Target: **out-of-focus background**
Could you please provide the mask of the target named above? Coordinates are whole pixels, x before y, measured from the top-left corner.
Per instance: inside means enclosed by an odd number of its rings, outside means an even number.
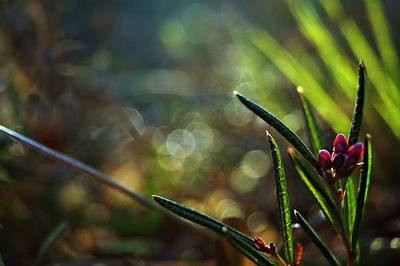
[[[358,59],[364,60],[368,73],[367,94],[362,134],[371,133],[376,156],[369,200],[361,236],[364,265],[393,265],[400,256],[399,168],[400,146],[400,126],[399,3],[393,0],[318,0],[292,1],[288,0],[118,1],[41,0],[23,1],[0,1],[0,123],[55,149],[90,164],[124,185],[150,198],[152,194],[164,196],[238,227],[249,234],[279,244],[278,217],[269,147],[265,137],[266,128],[274,135],[282,151],[287,178],[291,207],[306,214],[338,257],[344,256],[341,245],[329,225],[322,220],[317,207],[285,156],[289,144],[272,129],[253,115],[234,98],[232,91],[237,90],[264,106],[306,139],[305,129],[296,87],[300,85],[318,113],[329,149],[336,133],[348,133],[356,91]],[[176,265],[180,262],[192,265],[228,265],[233,253],[209,231],[200,234],[140,205],[86,176],[0,136],[0,255],[6,265],[32,265],[47,235],[60,223],[67,222],[67,228],[41,262],[52,265]],[[306,238],[298,235],[304,246],[303,265],[322,265],[327,262]],[[237,258],[234,265],[251,265]]]

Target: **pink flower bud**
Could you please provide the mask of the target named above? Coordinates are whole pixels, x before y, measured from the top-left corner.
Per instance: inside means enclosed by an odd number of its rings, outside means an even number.
[[[329,152],[328,151],[323,149],[324,150],[320,150],[318,156],[318,164],[321,169],[325,171],[331,169],[332,165],[332,160]]]
[[[333,146],[334,146],[333,150],[334,154],[342,153],[346,153],[348,148],[348,142],[346,138],[343,134],[338,134],[335,139],[334,142]]]
[[[259,250],[263,252],[266,252],[267,248],[269,252],[269,248],[261,238],[257,237],[255,237],[254,240],[255,247]]]
[[[346,161],[348,165],[354,165],[360,161],[364,151],[364,145],[361,143],[356,143],[349,148],[346,155],[347,155],[347,161]]]

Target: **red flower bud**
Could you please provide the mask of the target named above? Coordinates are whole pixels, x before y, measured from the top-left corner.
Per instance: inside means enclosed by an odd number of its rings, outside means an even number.
[[[345,167],[346,160],[346,156],[344,154],[340,153],[338,155],[337,153],[333,159],[333,165],[334,169],[338,170],[339,169]]]
[[[338,134],[335,139],[334,142],[333,147],[334,145],[333,152],[335,154],[342,153],[346,153],[348,148],[348,142],[346,138],[343,134]]]
[[[318,164],[321,169],[325,171],[331,169],[333,164],[332,165],[332,161],[330,153],[326,150],[322,149],[324,150],[320,150],[318,156]]]
[[[364,151],[364,145],[361,143],[356,143],[349,148],[346,155],[347,155],[347,161],[346,161],[348,165],[354,165],[360,161]]]
[[[255,247],[259,250],[263,252],[269,253],[270,249],[269,248],[261,238],[257,237],[255,237],[254,240]]]

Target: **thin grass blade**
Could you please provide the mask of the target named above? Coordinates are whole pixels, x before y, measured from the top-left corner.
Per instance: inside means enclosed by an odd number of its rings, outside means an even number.
[[[292,148],[288,148],[288,152],[296,170],[302,180],[317,202],[325,216],[332,224],[335,228],[343,228],[342,219],[328,190],[321,180],[321,179],[309,165],[299,156],[295,152]]]
[[[285,48],[268,33],[255,27],[253,31],[247,31],[249,40],[267,57],[278,67],[281,72],[285,74],[292,83],[296,85],[302,85],[303,87],[311,92],[308,96],[310,100],[323,118],[330,124],[335,131],[342,132],[346,129],[346,125],[350,123],[350,120],[340,107],[324,89],[324,87],[315,78],[312,72],[305,68],[302,62],[298,61],[289,50]],[[332,121],[332,113],[335,113],[335,119]]]
[[[397,85],[400,85],[400,81],[398,73],[400,73],[399,60],[398,54],[395,47],[388,20],[384,10],[383,1],[379,0],[365,0],[364,2],[368,17],[372,28],[379,52],[386,70],[391,74],[391,76],[395,81]]]
[[[287,189],[286,179],[279,149],[273,137],[267,132],[267,137],[269,141],[272,157],[274,169],[275,180],[277,197],[278,203],[280,223],[280,230],[282,237],[284,255],[287,263],[291,264],[293,261],[293,246],[290,211],[289,200]]]
[[[47,156],[51,158],[61,162],[83,173],[85,173],[95,178],[99,181],[127,195],[143,205],[152,209],[165,213],[165,211],[161,208],[143,196],[134,191],[131,190],[120,184],[109,177],[101,173],[95,169],[89,166],[84,163],[74,159],[66,155],[56,151],[37,142],[1,125],[0,126],[0,133],[12,139],[13,140],[42,153]]]
[[[62,234],[67,227],[67,223],[66,222],[62,222],[48,235],[42,244],[39,250],[35,261],[35,265],[39,265],[49,250],[56,241]]]
[[[269,112],[254,102],[242,95],[235,91],[234,93],[243,104],[249,109],[266,122],[273,127],[293,145],[310,163],[318,169],[318,167],[316,159],[312,153],[299,137],[289,128],[281,121]]]
[[[322,135],[321,130],[316,120],[310,104],[307,98],[305,97],[304,92],[302,87],[298,87],[297,90],[302,104],[302,108],[305,120],[308,135],[314,155],[318,155],[319,150],[326,148],[326,144],[325,143]]]
[[[231,227],[211,217],[201,213],[170,200],[159,196],[153,195],[153,199],[160,205],[170,211],[183,218],[208,228],[212,230],[225,238],[228,233],[231,239],[227,238],[227,240],[251,260],[257,264],[261,263],[263,265],[275,265],[275,263],[269,258],[256,249],[253,242],[253,239]],[[247,252],[242,252],[244,248]],[[257,256],[253,255],[257,252]]]
[[[353,145],[354,144],[358,141],[358,137],[359,137],[362,119],[364,101],[365,89],[365,71],[366,69],[364,63],[360,60],[358,67],[358,86],[356,102],[353,114],[352,122],[349,135],[349,146]]]
[[[381,61],[355,21],[353,17],[346,15],[346,12],[340,0],[333,0],[327,1],[323,0],[319,0],[322,6],[325,10],[329,18],[336,23],[345,38],[347,43],[354,54],[356,56],[368,62],[369,68],[369,79],[376,89],[376,93],[381,99],[381,101],[374,101],[373,104],[377,112],[380,114],[397,138],[400,138],[400,120],[392,118],[397,116],[400,111],[399,105],[395,103],[400,102],[400,93],[394,81],[387,74],[384,67],[382,66]]]
[[[4,266],[5,265],[2,259],[1,254],[0,255],[0,266]]]
[[[358,241],[358,238],[361,227],[365,209],[366,202],[368,197],[369,188],[371,176],[373,160],[373,154],[372,147],[370,139],[370,135],[367,135],[365,142],[365,150],[363,162],[363,166],[361,174],[361,178],[358,191],[357,200],[357,205],[355,218],[354,223],[352,239],[351,245],[353,250],[355,249]]]
[[[323,241],[311,226],[306,220],[299,212],[295,210],[294,212],[297,219],[303,229],[308,235],[314,243],[320,250],[332,265],[340,265],[340,264],[336,258]]]

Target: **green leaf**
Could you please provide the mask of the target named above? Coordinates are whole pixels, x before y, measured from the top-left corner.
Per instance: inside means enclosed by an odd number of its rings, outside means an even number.
[[[61,235],[63,233],[67,226],[67,222],[63,222],[57,226],[46,238],[42,244],[39,250],[35,261],[35,265],[39,265],[42,260],[51,247],[55,242]]]
[[[296,170],[302,180],[317,202],[325,216],[336,228],[343,228],[342,220],[340,215],[330,194],[327,188],[323,183],[321,177],[317,175],[313,169],[300,157],[298,156],[292,148],[288,148],[288,152]]]
[[[295,210],[294,212],[297,219],[303,229],[308,235],[314,243],[320,250],[332,265],[340,265],[340,264],[336,258],[328,248],[326,245],[315,231],[302,215],[297,211]]]
[[[358,137],[359,137],[362,119],[363,107],[364,103],[365,87],[365,76],[364,78],[365,66],[364,64],[361,60],[358,66],[358,84],[357,97],[356,102],[353,114],[352,123],[350,130],[349,137],[349,146],[353,145],[354,144],[358,141]]]
[[[358,238],[361,227],[365,209],[365,207],[368,195],[371,176],[373,160],[373,152],[371,143],[370,139],[370,135],[367,135],[365,142],[365,150],[363,162],[363,166],[361,174],[361,178],[358,191],[357,200],[357,205],[355,218],[354,223],[352,239],[351,246],[352,244],[352,250],[354,250],[358,242]]]
[[[311,106],[308,100],[304,95],[303,88],[298,86],[297,90],[302,104],[302,108],[305,120],[305,122],[309,139],[312,147],[312,151],[313,151],[315,155],[318,155],[319,150],[326,148],[326,144],[325,143],[322,135],[321,130],[316,120]]]
[[[161,208],[143,196],[134,191],[131,190],[115,181],[109,177],[104,175],[95,169],[89,166],[84,163],[74,159],[66,155],[56,151],[37,142],[24,136],[5,127],[0,124],[0,133],[12,139],[13,140],[42,153],[51,158],[61,162],[68,166],[76,169],[81,172],[89,175],[93,177],[102,183],[119,191],[127,195],[143,205],[152,209],[165,213],[165,211]]]
[[[220,235],[224,237],[234,246],[246,256],[251,260],[257,264],[266,265],[275,265],[275,262],[256,249],[254,245],[253,239],[231,227],[211,217],[184,206],[180,204],[165,198],[159,196],[153,195],[153,199],[159,204],[163,207],[181,217],[191,221],[195,223],[206,227],[214,231]],[[228,233],[230,237],[225,237]],[[243,252],[243,249],[246,249],[246,252]],[[257,256],[253,255],[257,252]]]
[[[299,137],[289,128],[281,121],[273,115],[263,108],[258,105],[254,102],[242,95],[235,91],[234,93],[243,104],[249,109],[266,122],[273,127],[292,144],[294,148],[298,150],[316,169],[319,169],[316,159],[312,153]]]
[[[0,266],[4,266],[4,263],[2,259],[1,254],[0,255]]]
[[[346,190],[344,198],[342,202],[342,218],[344,222],[346,235],[348,236],[350,243],[353,230],[354,221],[356,212],[356,204],[355,187],[354,178],[351,176],[347,178],[346,186]]]
[[[276,189],[279,210],[280,230],[283,240],[282,238],[285,259],[287,263],[291,264],[293,261],[293,246],[290,211],[289,200],[287,190],[286,179],[279,149],[273,137],[267,132],[267,137],[269,141],[272,155],[274,169]]]

